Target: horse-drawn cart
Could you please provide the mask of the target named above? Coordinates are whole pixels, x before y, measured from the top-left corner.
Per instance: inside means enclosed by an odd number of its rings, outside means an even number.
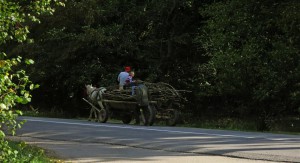
[[[123,90],[121,91],[117,89],[111,88],[103,88],[105,87],[97,88],[93,87],[90,85],[86,85],[87,95],[88,93],[88,99],[83,98],[84,101],[91,105],[89,120],[94,116],[97,121],[104,123],[111,117],[118,119],[122,119],[123,123],[128,124],[135,118],[137,124],[141,118],[143,125],[153,125],[155,117],[155,113],[154,108],[149,104],[154,102],[148,100],[147,88],[143,85],[135,88],[135,93],[133,96],[131,90]]]
[[[129,124],[134,118],[137,124],[141,120],[144,125],[153,125],[155,119],[166,120],[167,125],[174,126],[178,122],[179,116],[180,95],[173,87],[167,84],[163,83],[146,83],[146,82],[137,86],[131,87],[121,91],[113,87],[109,88],[95,88],[90,85],[86,85],[88,97],[87,99],[83,99],[92,106],[89,119],[91,119],[93,115],[97,121],[104,123],[111,117],[122,120],[124,124]]]

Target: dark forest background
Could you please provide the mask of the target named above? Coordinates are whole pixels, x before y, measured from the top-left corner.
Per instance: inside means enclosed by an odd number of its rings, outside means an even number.
[[[300,131],[300,70],[300,4],[298,0],[186,0],[68,0],[63,7],[57,7],[54,15],[41,17],[41,24],[29,24],[31,32],[28,36],[34,40],[19,44],[10,41],[5,48],[6,52],[12,56],[20,55],[34,60],[35,64],[26,69],[33,82],[39,84],[40,88],[33,91],[33,98],[30,105],[44,111],[58,111],[66,117],[88,117],[87,105],[82,101],[84,85],[91,83],[97,86],[107,86],[116,84],[117,75],[126,66],[130,66],[135,70],[137,78],[151,82],[167,82],[177,89],[193,91],[184,95],[189,101],[182,112],[184,123],[205,122],[210,119],[219,122],[219,126],[229,124],[233,121],[238,122],[254,122],[256,130],[279,130]]]

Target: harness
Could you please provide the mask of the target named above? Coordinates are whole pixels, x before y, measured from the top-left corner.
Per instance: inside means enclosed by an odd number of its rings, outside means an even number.
[[[101,102],[102,104],[102,99],[103,101],[102,96],[103,94],[106,90],[106,88],[102,87],[98,88],[97,88],[90,92],[92,93],[89,94],[89,98],[92,103],[94,103]],[[93,99],[93,94],[96,93],[96,94]]]

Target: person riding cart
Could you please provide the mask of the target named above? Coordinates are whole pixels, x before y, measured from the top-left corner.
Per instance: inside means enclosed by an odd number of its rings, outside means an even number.
[[[117,79],[119,83],[119,90],[124,90],[124,86],[126,83],[127,78],[129,77],[129,73],[131,69],[129,66],[126,66],[124,71],[119,74]]]

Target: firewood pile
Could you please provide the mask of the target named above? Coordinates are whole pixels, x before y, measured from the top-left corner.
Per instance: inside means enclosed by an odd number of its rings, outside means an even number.
[[[177,90],[170,85],[169,84],[160,82],[161,83],[153,83],[145,82],[144,84],[147,86],[150,98],[150,100],[155,101],[165,102],[169,101],[176,102],[180,102],[181,98],[181,97]]]
[[[117,90],[119,89],[111,90],[108,89],[103,95],[104,99],[111,100],[129,101],[136,101],[135,96],[131,95],[131,89],[121,90],[123,91]]]
[[[144,84],[148,89],[149,100],[152,101],[157,101],[162,103],[169,102],[179,102],[183,99],[179,93],[180,92],[170,85],[166,83],[158,82],[160,83],[154,83],[139,81],[138,84]],[[126,89],[121,91],[114,87],[114,89],[110,88],[107,89],[103,95],[104,99],[111,100],[130,101],[136,101],[136,95],[135,97],[136,91],[133,96],[132,93],[132,89],[131,87],[127,88]]]

